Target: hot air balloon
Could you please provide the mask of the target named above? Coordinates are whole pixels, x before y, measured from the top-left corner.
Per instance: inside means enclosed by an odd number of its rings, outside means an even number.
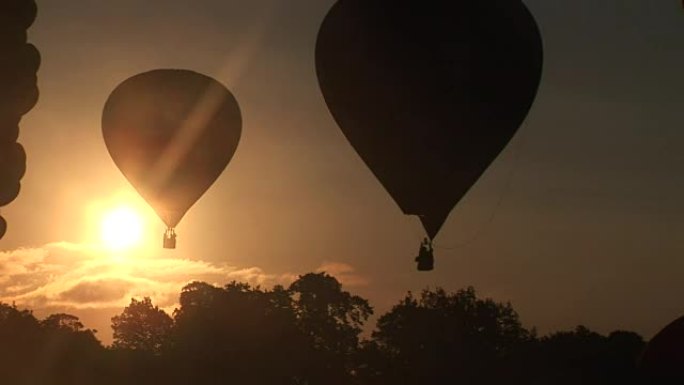
[[[160,69],[136,75],[124,81],[110,95],[104,107],[102,122],[102,131],[107,148],[114,162],[129,181],[156,212],[167,227],[164,239],[164,248],[175,248],[175,228],[189,208],[197,201],[219,176],[228,164],[236,151],[241,133],[242,118],[238,103],[230,91],[217,81],[204,75],[186,70]]]
[[[321,26],[316,43],[316,71],[324,99],[335,120],[350,143],[405,214],[418,216],[431,240],[435,237],[451,211],[508,143],[527,115],[536,94],[541,75],[543,57],[541,36],[533,17],[520,0],[338,0],[328,13]]]

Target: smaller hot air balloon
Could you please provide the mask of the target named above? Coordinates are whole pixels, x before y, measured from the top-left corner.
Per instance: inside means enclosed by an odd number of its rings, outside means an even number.
[[[241,133],[242,120],[238,102],[227,88],[213,78],[188,70],[160,69],[133,76],[122,83],[111,93],[104,107],[102,122],[102,131],[107,148],[114,162],[128,180],[157,213],[167,227],[164,239],[164,248],[175,248],[175,228],[188,210],[214,182],[229,163],[237,148]]]

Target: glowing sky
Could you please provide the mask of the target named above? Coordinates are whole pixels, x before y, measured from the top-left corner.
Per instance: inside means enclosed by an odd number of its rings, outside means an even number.
[[[83,316],[86,324],[108,334],[108,319],[134,296],[152,295],[160,306],[172,308],[178,288],[192,278],[221,284],[236,278],[267,285],[291,281],[295,275],[324,268],[338,274],[351,290],[370,299],[381,313],[408,291],[439,285],[452,290],[473,284],[482,294],[513,303],[527,326],[537,326],[542,333],[583,323],[602,332],[625,328],[649,335],[684,311],[684,205],[680,197],[684,196],[684,14],[679,1],[609,0],[526,0],[541,27],[546,51],[545,69],[537,101],[515,139],[451,215],[436,242],[436,272],[417,274],[412,260],[423,234],[416,218],[405,217],[347,143],[326,109],[316,81],[313,50],[318,27],[332,0],[191,0],[43,1],[29,39],[38,46],[44,59],[39,73],[40,103],[23,121],[20,140],[29,154],[28,170],[19,199],[1,211],[11,226],[0,247],[0,298],[47,311],[59,309]],[[101,109],[112,88],[131,75],[157,68],[188,68],[214,77],[231,89],[241,106],[244,122],[242,139],[233,161],[208,193],[191,209],[179,227],[178,249],[172,252],[160,250],[163,226],[140,200],[110,159],[100,133]],[[145,219],[144,248],[117,259],[92,244],[97,241],[98,213],[123,201],[138,208]]]

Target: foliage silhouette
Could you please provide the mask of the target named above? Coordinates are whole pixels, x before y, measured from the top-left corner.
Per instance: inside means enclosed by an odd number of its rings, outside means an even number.
[[[373,334],[374,341],[391,362],[390,372],[386,373],[395,382],[410,384],[450,384],[458,382],[473,383],[497,383],[502,372],[519,347],[532,340],[533,334],[522,327],[517,314],[509,304],[500,304],[488,299],[477,299],[474,288],[470,287],[450,295],[441,289],[424,290],[418,299],[410,293],[389,312],[379,319],[377,329]],[[510,378],[511,373],[507,371],[505,376]]]
[[[541,339],[537,359],[540,364],[540,376],[549,383],[562,384],[597,384],[620,383],[625,384],[638,383],[638,373],[636,367],[636,360],[645,345],[643,339],[635,333],[619,331],[613,332],[607,337],[594,332],[583,326],[578,326],[574,331],[554,333]]]
[[[153,304],[150,298],[133,299],[120,315],[113,317],[114,343],[106,348],[95,338],[95,331],[86,329],[77,317],[67,314],[53,314],[40,321],[30,311],[0,303],[0,379],[3,384],[85,385],[162,384],[394,384],[645,384],[636,364],[646,344],[637,333],[617,331],[604,336],[583,326],[541,337],[521,324],[519,316],[510,304],[479,297],[472,287],[450,293],[440,288],[422,291],[418,296],[409,293],[389,311],[379,317],[375,330],[366,340],[359,337],[372,310],[368,301],[344,290],[335,278],[324,273],[309,273],[301,276],[287,288],[278,285],[269,290],[234,281],[220,288],[204,282],[192,282],[181,290],[178,307],[171,316]]]
[[[164,311],[153,305],[150,298],[147,297],[139,301],[132,299],[130,305],[124,309],[123,313],[112,318],[112,325],[114,341],[113,346],[116,349],[124,349],[137,350],[156,354],[160,354],[162,349],[168,343],[173,321]]]
[[[244,284],[233,282],[220,289],[205,283],[195,282],[185,287],[181,293],[179,309],[174,312],[174,343],[170,356],[177,364],[179,378],[186,377],[187,381],[200,379],[200,383],[209,383],[218,378],[231,378],[237,383],[273,383],[279,379],[295,378],[300,372],[306,355],[304,335],[296,328],[295,314],[288,296],[281,286],[270,290],[263,290]]]
[[[290,285],[289,290],[294,299],[293,304],[299,329],[307,336],[309,347],[316,352],[310,361],[307,376],[312,383],[347,384],[351,381],[350,377],[354,370],[354,358],[359,342],[359,335],[362,331],[363,324],[372,313],[372,309],[366,300],[360,297],[341,290],[341,285],[335,278],[323,273],[310,273],[302,276],[296,281]]]
[[[42,321],[37,320],[29,310],[18,310],[15,306],[0,304],[0,371],[3,375],[1,380],[3,384],[83,384],[94,378],[103,349],[92,330],[84,329],[77,317],[65,314],[53,315]]]

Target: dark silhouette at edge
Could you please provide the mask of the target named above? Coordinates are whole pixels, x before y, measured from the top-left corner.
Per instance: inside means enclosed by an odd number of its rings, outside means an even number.
[[[37,7],[34,0],[3,0],[0,4],[0,55],[2,59],[0,63],[0,97],[0,207],[7,205],[16,199],[20,192],[21,182],[26,170],[26,156],[23,146],[17,142],[19,134],[19,124],[22,116],[31,110],[38,101],[39,93],[37,86],[37,72],[40,65],[40,54],[35,46],[27,42],[27,30],[33,23],[37,14]],[[8,225],[4,217],[0,216],[0,239],[5,235]]]

